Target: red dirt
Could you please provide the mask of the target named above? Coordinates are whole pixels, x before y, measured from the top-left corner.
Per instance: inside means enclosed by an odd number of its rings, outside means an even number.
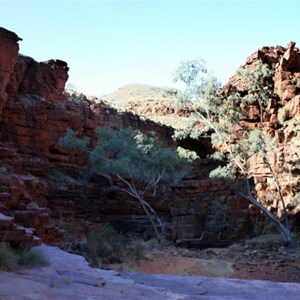
[[[265,250],[257,250],[253,251],[252,255],[247,255],[243,257],[226,257],[226,249],[206,249],[204,253],[209,253],[211,257],[202,254],[204,257],[191,257],[200,252],[185,250],[176,250],[167,248],[162,250],[147,253],[146,258],[138,261],[132,260],[127,260],[120,264],[110,265],[110,268],[122,271],[134,271],[151,274],[163,274],[193,276],[221,277],[260,280],[270,280],[276,282],[300,282],[300,257],[294,258],[288,255],[284,256],[276,256],[271,250],[265,258],[260,258]],[[253,257],[253,253],[257,253],[257,258]]]

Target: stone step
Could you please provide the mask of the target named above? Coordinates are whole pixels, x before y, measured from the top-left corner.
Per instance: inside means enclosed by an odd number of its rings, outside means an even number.
[[[12,226],[14,222],[14,218],[12,217],[7,216],[1,213],[0,214],[0,229],[7,228],[11,227]]]
[[[37,236],[33,236],[33,238],[31,242],[30,241],[30,246],[33,247],[40,246],[42,244],[42,240],[38,237]]]
[[[34,228],[26,228],[22,226],[18,225],[17,225],[13,222],[15,221],[13,217],[10,217],[0,213],[0,237],[2,241],[12,243],[18,243],[20,242],[29,247],[32,247],[41,245],[42,241],[39,237],[34,236],[35,230]]]
[[[11,199],[11,195],[12,196],[9,192],[1,191],[0,194],[0,201]]]

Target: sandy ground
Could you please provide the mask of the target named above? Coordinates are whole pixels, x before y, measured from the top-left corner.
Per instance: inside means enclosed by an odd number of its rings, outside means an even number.
[[[210,255],[205,255],[200,252],[200,256],[206,257],[204,258],[195,257],[199,252],[191,252],[185,249],[181,250],[167,249],[162,250],[155,250],[146,254],[146,258],[137,261],[130,259],[120,264],[110,264],[109,268],[120,271],[133,271],[150,274],[164,274],[186,276],[200,276],[259,280],[270,280],[276,282],[296,282],[300,283],[300,258],[294,258],[291,252],[285,251],[283,255],[275,251],[255,250],[249,253],[244,252],[244,254],[239,256],[236,254],[232,256],[228,256],[227,249],[206,249],[205,253]]]

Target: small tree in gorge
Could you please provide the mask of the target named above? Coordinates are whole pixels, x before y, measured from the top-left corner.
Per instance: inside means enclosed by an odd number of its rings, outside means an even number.
[[[211,172],[210,178],[222,178],[234,180],[238,179],[239,187],[239,194],[248,200],[262,211],[268,217],[273,221],[287,243],[292,242],[292,238],[289,228],[285,206],[284,199],[281,192],[280,184],[270,163],[268,152],[273,145],[273,141],[263,128],[263,113],[269,102],[272,96],[269,87],[269,80],[271,76],[271,72],[268,66],[259,61],[256,64],[254,69],[240,69],[237,74],[249,92],[245,96],[238,92],[233,92],[225,98],[221,95],[220,84],[215,77],[208,73],[203,61],[195,60],[183,62],[175,74],[174,81],[183,81],[186,85],[186,99],[193,102],[198,101],[198,106],[193,105],[193,109],[194,115],[206,125],[200,128],[196,126],[192,128],[187,132],[180,132],[176,134],[180,138],[188,134],[194,137],[198,136],[210,130],[212,143],[217,150],[214,156],[223,159],[223,164]],[[263,158],[269,169],[273,177],[285,215],[285,222],[284,224],[255,198],[250,190],[249,178],[253,177],[249,164],[249,160],[252,155],[257,155]],[[258,107],[257,118],[259,125],[256,129],[251,129],[244,120],[248,118],[248,112],[241,107],[249,107],[254,104]]]
[[[189,158],[185,158],[174,149],[167,147],[163,147],[159,142],[153,132],[143,133],[141,131],[128,128],[122,129],[118,131],[110,129],[106,129],[98,128],[96,131],[98,139],[96,147],[90,151],[89,162],[92,169],[106,174],[116,176],[122,183],[123,185],[113,186],[113,189],[120,190],[128,194],[137,200],[148,217],[151,223],[156,236],[159,241],[164,230],[164,226],[163,222],[151,205],[145,200],[145,194],[150,191],[155,195],[158,185],[161,180],[176,181],[182,177],[189,162]],[[60,141],[61,146],[68,146],[65,142],[66,135]],[[77,141],[76,145],[81,141]],[[69,145],[74,145],[74,142]]]

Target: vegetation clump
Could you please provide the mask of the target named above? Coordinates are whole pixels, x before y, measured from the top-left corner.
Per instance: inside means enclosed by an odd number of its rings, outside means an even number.
[[[18,256],[13,252],[11,248],[10,248],[6,245],[4,243],[0,243],[0,269],[3,271],[13,271],[17,269],[18,263]]]
[[[19,255],[18,264],[24,266],[28,268],[32,268],[49,265],[49,264],[48,260],[44,257],[42,253],[38,251],[33,249],[29,251],[29,250],[24,249],[20,251],[19,250],[18,257]]]
[[[159,184],[162,180],[170,182],[177,182],[185,173],[194,156],[190,153],[181,149],[180,153],[175,149],[161,145],[154,132],[143,132],[130,128],[126,128],[118,130],[106,129],[98,128],[96,131],[98,139],[97,146],[89,151],[89,162],[92,170],[113,176],[120,182],[109,189],[114,190],[118,190],[126,193],[138,201],[139,204],[148,217],[156,236],[158,240],[161,240],[161,234],[164,234],[165,226],[164,222],[146,199],[147,192],[155,196],[157,192]],[[71,148],[87,149],[87,138],[77,139],[76,133],[69,129],[63,138],[60,139],[60,145]],[[84,147],[80,148],[83,143]]]
[[[273,234],[266,234],[268,235],[264,235],[253,238],[246,241],[246,246],[251,249],[266,249],[271,250],[279,248],[282,244],[282,241],[279,235]]]
[[[145,242],[139,237],[130,235],[126,235],[116,230],[111,226],[105,225],[101,230],[94,232],[90,233],[87,238],[87,242],[86,253],[79,253],[85,256],[92,266],[97,267],[105,267],[111,264],[120,264],[122,268],[128,267],[127,262],[132,261],[138,261],[145,258]]]
[[[126,247],[129,242],[128,238],[122,234],[117,232],[113,227],[109,226],[104,226],[101,231],[94,232],[90,233],[87,239],[87,256],[92,265],[97,265],[101,264],[106,263],[120,262],[124,254]]]
[[[15,271],[20,266],[31,268],[42,266],[45,266],[49,264],[45,257],[40,252],[35,250],[21,249],[14,249],[8,246],[2,242],[0,245],[0,269],[3,271]]]

